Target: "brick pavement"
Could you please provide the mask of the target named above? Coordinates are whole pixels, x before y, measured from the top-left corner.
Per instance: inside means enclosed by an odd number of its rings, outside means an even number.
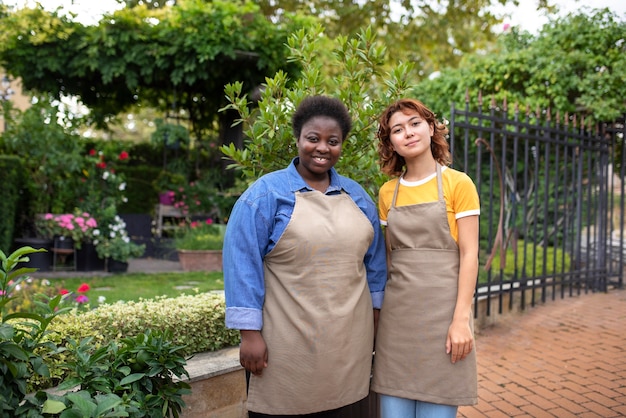
[[[589,293],[548,302],[526,309],[521,315],[513,315],[503,319],[491,327],[481,330],[476,337],[478,360],[479,388],[479,402],[476,406],[459,408],[459,417],[471,418],[528,417],[600,417],[605,418],[626,416],[626,290],[611,289],[608,293]]]

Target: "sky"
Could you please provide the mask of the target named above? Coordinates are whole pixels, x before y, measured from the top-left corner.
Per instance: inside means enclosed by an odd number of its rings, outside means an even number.
[[[80,22],[84,24],[96,24],[103,13],[123,7],[114,0],[38,0],[46,9],[51,10],[61,6],[77,14]],[[503,22],[512,26],[519,26],[523,29],[535,34],[548,22],[547,18],[535,10],[537,0],[520,0],[520,6],[516,7],[509,6],[493,8],[497,13],[503,15],[510,15]],[[621,19],[626,20],[626,0],[593,0],[593,8],[601,8],[608,7],[618,15]],[[586,4],[590,5],[591,1],[571,0],[551,0],[551,3],[555,3],[561,11],[560,16],[571,12],[575,12]],[[35,0],[4,0],[6,4],[22,5],[26,4],[33,5]]]

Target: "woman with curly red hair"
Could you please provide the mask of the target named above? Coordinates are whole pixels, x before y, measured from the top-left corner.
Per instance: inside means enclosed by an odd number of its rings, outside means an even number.
[[[450,168],[451,157],[446,137],[448,130],[424,104],[415,99],[401,99],[386,108],[379,119],[378,144],[381,170],[394,178],[381,187],[379,195],[379,215],[386,234],[389,274],[378,325],[372,389],[380,395],[381,418],[425,417],[456,418],[458,406],[477,404],[477,379],[472,304],[478,269],[478,236],[480,205],[475,185],[465,173]]]

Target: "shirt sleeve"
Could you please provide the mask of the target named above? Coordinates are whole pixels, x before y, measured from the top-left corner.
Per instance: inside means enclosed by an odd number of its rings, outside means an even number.
[[[378,217],[376,206],[373,201],[365,191],[361,189],[361,199],[362,203],[359,205],[374,229],[374,238],[367,251],[364,259],[367,275],[367,280],[371,295],[373,307],[376,309],[380,309],[382,305],[387,276],[386,253],[384,237]]]
[[[260,330],[263,325],[262,312],[265,294],[265,286],[263,256],[269,242],[270,227],[266,209],[254,196],[254,191],[248,190],[240,198],[235,205],[228,220],[223,249],[223,262],[224,284],[226,304],[226,327],[235,329]]]
[[[455,214],[455,218],[458,219],[468,216],[476,215],[480,215],[480,202],[476,187],[470,177],[464,173],[460,173],[454,192],[454,205],[453,209]]]

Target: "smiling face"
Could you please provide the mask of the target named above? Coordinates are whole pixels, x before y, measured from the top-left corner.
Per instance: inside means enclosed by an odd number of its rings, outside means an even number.
[[[320,180],[328,177],[328,172],[337,162],[341,154],[343,139],[341,127],[337,120],[331,117],[323,116],[316,116],[304,123],[299,137],[297,141],[299,160],[298,170],[301,176],[306,180]]]
[[[390,131],[389,138],[392,145],[395,151],[406,160],[422,156],[426,152],[430,153],[431,138],[434,131],[433,127],[416,112],[408,110],[404,112],[400,111],[396,112],[390,117],[389,122]]]

